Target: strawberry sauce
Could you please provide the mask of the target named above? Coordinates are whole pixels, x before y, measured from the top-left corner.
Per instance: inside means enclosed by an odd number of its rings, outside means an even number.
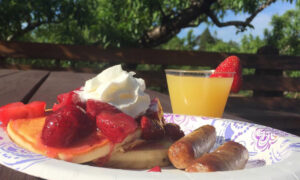
[[[42,143],[41,135],[43,126],[46,118],[38,118],[40,119],[30,120],[31,122],[25,119],[23,120],[15,120],[20,122],[12,123],[14,133],[18,135],[23,141],[29,144],[36,150],[40,153],[52,158],[57,158],[59,154],[64,154],[68,161],[72,160],[73,156],[82,154],[90,151],[96,148],[102,147],[108,144],[112,146],[110,141],[99,132],[94,132],[85,138],[80,139],[70,146],[62,148],[48,146]],[[30,135],[25,137],[21,132],[25,132],[26,135],[26,131],[31,131]],[[35,128],[29,128],[33,126]],[[27,124],[27,122],[30,123],[31,124]],[[21,130],[22,131],[18,131],[18,129]]]
[[[111,142],[105,137],[95,132],[96,133],[94,133],[83,139],[78,140],[76,143],[69,147],[62,148],[52,147],[45,145],[42,143],[41,139],[38,139],[38,141],[36,145],[37,148],[43,150],[49,158],[50,157],[55,158],[59,155],[57,154],[62,154],[69,155],[69,158],[65,159],[68,161],[72,161],[72,157],[75,155],[86,153],[98,147],[101,147]]]

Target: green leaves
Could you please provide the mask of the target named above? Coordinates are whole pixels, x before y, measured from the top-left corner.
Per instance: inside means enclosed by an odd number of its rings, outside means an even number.
[[[83,17],[83,12],[88,12],[85,7],[79,9],[79,5],[85,5],[84,1],[79,0],[75,1],[67,0],[50,0],[46,1],[40,0],[4,0],[0,2],[0,40],[24,40],[28,38],[32,41],[33,35],[35,30],[39,29],[40,27],[51,26],[51,24],[55,23],[59,24],[71,19],[77,14],[79,15],[76,20],[80,26],[81,17]],[[67,22],[64,26],[68,26]],[[25,33],[32,33],[28,34]]]
[[[296,7],[296,9],[285,12],[282,16],[278,16],[278,15],[272,17],[271,25],[273,26],[272,30],[267,30],[265,31],[265,35],[267,43],[276,47],[279,49],[281,54],[294,55],[300,55],[300,21],[299,23],[300,15],[300,3],[298,3]]]
[[[141,45],[142,37],[155,28],[166,24],[172,28],[175,24],[168,24],[172,19],[176,18],[180,19],[179,14],[192,6],[190,5],[198,0],[117,0],[37,0],[2,0],[0,3],[0,40],[17,40],[43,42],[79,44],[96,44],[105,47],[137,47]],[[216,15],[220,22],[227,12],[232,11],[237,14],[242,12],[250,14],[256,11],[262,5],[269,2],[271,0],[239,0],[235,1],[229,0],[221,0],[213,2],[209,9]],[[197,18],[191,17],[190,26],[206,22],[214,24],[204,11]],[[286,25],[284,21],[274,19],[274,27],[279,31],[281,26]],[[191,34],[186,40],[191,44],[189,48],[193,47],[196,40]],[[297,32],[288,31],[283,33],[288,33],[295,39]],[[177,34],[169,33],[167,38],[161,37],[167,40]],[[282,32],[274,32],[274,36],[282,36]],[[241,25],[237,26],[240,30],[244,30],[246,26]],[[299,17],[291,13],[288,17]],[[182,41],[172,40],[178,44],[182,43]],[[187,25],[177,25],[179,29]],[[156,44],[163,42],[158,39]],[[212,2],[209,0],[203,0],[201,1]],[[291,29],[296,29],[291,25]],[[284,0],[291,2],[293,0]],[[293,45],[298,42],[292,42]],[[271,36],[271,32],[267,33]],[[271,37],[270,41],[274,41]]]

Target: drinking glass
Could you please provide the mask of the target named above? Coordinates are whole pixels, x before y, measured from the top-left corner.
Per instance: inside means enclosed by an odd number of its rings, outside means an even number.
[[[165,69],[166,75],[173,113],[178,114],[196,115],[200,116],[215,117],[221,117],[224,111],[225,106],[229,95],[233,80],[234,72],[216,72],[213,70],[185,70]]]

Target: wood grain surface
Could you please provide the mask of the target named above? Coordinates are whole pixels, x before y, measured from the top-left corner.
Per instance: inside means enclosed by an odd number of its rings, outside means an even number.
[[[19,71],[20,70],[16,70],[4,69],[0,69],[0,78],[6,76],[10,75]]]
[[[0,86],[1,84],[0,93],[0,106],[13,102],[20,101],[27,103],[28,101],[34,93],[34,92],[39,86],[42,82],[44,78],[45,79],[49,72],[45,71],[32,70],[30,71],[21,71],[14,73],[10,73],[9,75],[0,77]]]
[[[51,73],[45,81],[36,92],[30,100],[30,101],[34,101],[38,100],[47,102],[47,108],[51,108],[54,103],[56,102],[56,98],[58,94],[65,93],[80,87],[83,86],[85,81],[95,76],[95,74],[82,73],[66,72],[51,72]]]

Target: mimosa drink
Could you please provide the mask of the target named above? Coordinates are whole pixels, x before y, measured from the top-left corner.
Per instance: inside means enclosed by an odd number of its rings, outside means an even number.
[[[234,73],[222,73],[222,77],[209,77],[214,71],[188,71],[170,70],[166,70],[168,87],[172,105],[173,113],[178,114],[196,115],[214,117],[221,117],[223,113],[230,91],[233,80]]]

